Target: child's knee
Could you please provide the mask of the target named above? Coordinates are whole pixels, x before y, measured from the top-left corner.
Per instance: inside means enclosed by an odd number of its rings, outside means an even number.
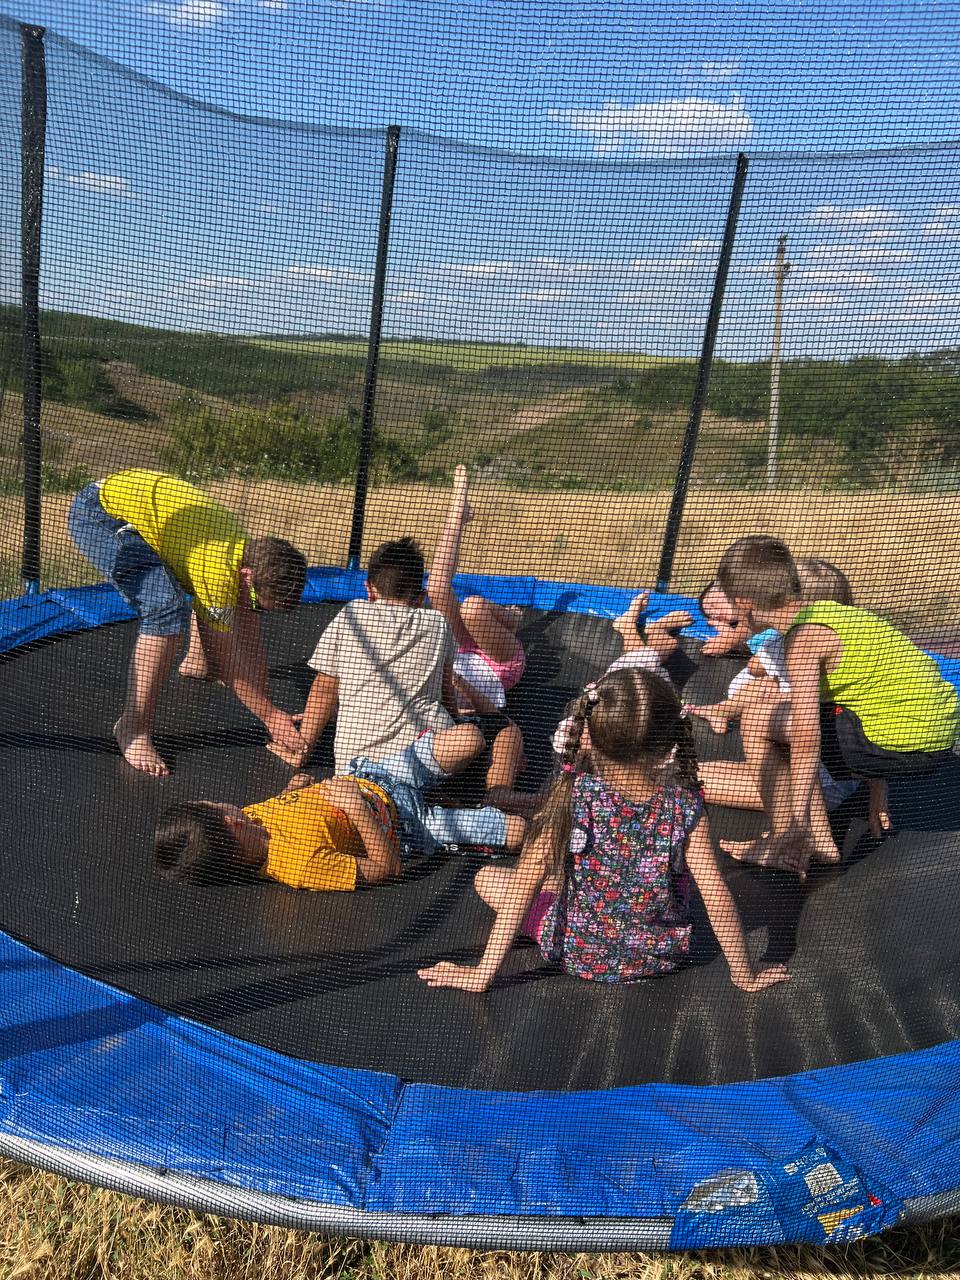
[[[521,848],[525,839],[528,827],[528,823],[526,819],[517,815],[506,815],[506,826],[504,847],[511,850],[516,850]]]
[[[461,616],[469,628],[471,621],[477,621],[489,615],[489,605],[484,597],[477,595],[473,595],[465,598],[460,606]]]

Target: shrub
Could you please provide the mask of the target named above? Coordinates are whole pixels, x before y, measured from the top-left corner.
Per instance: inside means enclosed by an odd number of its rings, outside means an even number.
[[[292,403],[275,403],[264,410],[245,407],[224,414],[187,397],[176,405],[170,423],[171,439],[161,456],[163,463],[180,474],[201,480],[229,474],[253,478],[275,478],[295,481],[334,482],[352,479],[356,473],[359,439],[359,412],[352,407],[326,421],[305,417]],[[415,479],[419,473],[418,459],[410,448],[394,437],[376,437],[372,469],[392,480]]]

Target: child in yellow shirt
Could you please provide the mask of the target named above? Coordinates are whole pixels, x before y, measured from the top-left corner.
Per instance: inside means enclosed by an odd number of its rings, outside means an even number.
[[[431,853],[444,846],[491,846],[514,850],[520,848],[526,829],[525,821],[492,808],[458,809],[427,805],[423,795],[464,767],[483,745],[479,727],[465,723],[439,732],[428,732],[403,751],[377,762],[361,756],[351,761],[348,774],[318,783],[308,774],[298,774],[283,794],[244,808],[224,803],[192,800],[172,807],[163,814],[156,830],[155,857],[160,873],[172,881],[211,884],[266,877],[296,888],[349,891],[363,884],[376,884],[401,875],[403,859],[418,850]]]

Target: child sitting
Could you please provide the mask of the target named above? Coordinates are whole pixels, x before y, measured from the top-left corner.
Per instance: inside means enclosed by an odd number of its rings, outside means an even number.
[[[879,834],[886,806],[886,778],[929,773],[947,758],[960,728],[960,700],[954,687],[942,677],[936,662],[887,622],[866,610],[824,599],[805,604],[798,569],[785,543],[763,535],[741,538],[724,554],[718,572],[718,583],[756,632],[770,626],[783,635],[790,699],[755,702],[742,713],[741,728],[744,750],[770,823],[770,836],[727,851],[743,860],[805,875],[810,860],[836,863],[840,856],[831,832],[817,775],[820,758],[834,777],[861,777],[871,781],[871,830]]]
[[[745,668],[731,680],[726,701],[710,706],[689,706],[688,711],[706,719],[715,733],[724,735],[747,706],[763,698],[777,702],[790,693],[783,638],[776,630],[769,629],[748,638],[747,645],[753,656]],[[748,764],[724,761],[711,761],[700,766],[707,802],[734,807],[763,809],[763,805]],[[847,605],[853,605],[852,591],[848,580],[839,568],[820,558],[806,558],[796,562],[804,600],[808,603],[818,599],[834,600]],[[860,787],[857,779],[834,779],[821,760],[817,774],[828,811],[838,808]],[[738,846],[724,845],[727,852],[735,851]],[[883,825],[887,824],[885,813],[880,820]]]
[[[452,502],[434,556],[427,587],[430,603],[448,620],[458,647],[454,664],[455,686],[461,709],[487,713],[504,708],[506,693],[518,683],[525,669],[525,653],[516,633],[521,619],[520,608],[499,606],[479,596],[468,596],[461,604],[454,591],[452,577],[456,574],[463,528],[473,518],[468,499],[468,482],[466,466],[455,468]]]
[[[541,808],[515,868],[485,868],[476,876],[476,890],[497,915],[480,963],[469,967],[445,961],[419,972],[428,984],[482,992],[490,986],[519,932],[534,937],[546,959],[587,980],[627,982],[676,970],[688,953],[692,930],[688,906],[688,870],[694,877],[736,986],[754,992],[789,977],[785,966],[751,964],[736,907],[717,866],[698,784],[692,740],[675,689],[666,681],[641,669],[622,669],[588,686],[579,700],[562,767]],[[657,773],[675,751],[676,781],[664,783]],[[590,753],[580,752],[581,737],[589,727]]]
[[[626,611],[613,620],[612,626],[622,640],[623,652],[606,670],[606,675],[628,668],[641,668],[669,682],[671,678],[664,665],[679,647],[678,632],[692,623],[692,615],[685,611],[674,611],[653,620],[643,620],[649,599],[649,592],[642,592],[632,599]],[[574,723],[573,717],[567,716],[558,726],[552,740],[555,753],[561,756],[565,750],[568,736]]]
[[[430,853],[447,844],[519,848],[527,824],[520,818],[507,816],[494,808],[456,809],[426,805],[423,794],[464,766],[479,749],[480,731],[473,726],[462,725],[438,733],[428,732],[405,750],[376,762],[363,757],[351,761],[349,774],[318,783],[308,774],[298,774],[283,794],[242,809],[230,804],[194,800],[171,807],[162,815],[155,835],[155,858],[160,872],[169,880],[204,884],[266,878],[297,888],[341,891],[383,882],[401,874],[403,858],[419,850]]]
[[[752,655],[745,668],[734,677],[728,688],[726,699],[720,703],[706,706],[691,705],[688,710],[705,719],[716,734],[725,734],[747,705],[760,697],[776,698],[790,691],[786,673],[786,660],[782,636],[774,629],[768,629],[747,637],[746,644]],[[840,569],[823,559],[811,557],[796,561],[804,601],[832,600],[845,605],[853,605],[853,596],[849,581]]]
[[[309,754],[335,711],[337,716],[334,752],[337,773],[343,773],[354,757],[384,758],[405,749],[424,731],[449,729],[453,724],[452,666],[457,647],[447,622],[438,612],[424,608],[424,559],[415,540],[406,537],[380,545],[369,559],[366,584],[367,599],[347,603],[323,632],[308,665],[316,672],[299,729],[305,747],[298,752],[272,748],[286,762],[299,768]]]

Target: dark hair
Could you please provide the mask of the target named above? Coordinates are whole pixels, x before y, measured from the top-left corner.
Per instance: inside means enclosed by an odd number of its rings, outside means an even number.
[[[414,538],[408,536],[381,544],[373,552],[368,563],[367,580],[385,599],[416,603],[423,592],[425,565],[422,550]]]
[[[155,860],[158,871],[164,878],[173,882],[200,884],[221,884],[257,878],[257,871],[241,862],[236,840],[225,820],[222,811],[212,804],[201,801],[188,801],[170,807],[160,816],[155,833]]]
[[[586,689],[568,708],[572,721],[561,758],[561,770],[552,783],[528,830],[527,844],[547,836],[549,875],[562,872],[568,848],[572,823],[572,791],[576,771],[596,773],[602,777],[604,761],[627,764],[660,763],[676,748],[676,773],[679,784],[696,790],[700,787],[697,758],[690,727],[672,683],[641,668],[632,667],[611,672]],[[589,723],[591,750],[581,751],[582,732]]]
[[[295,608],[301,598],[306,582],[306,559],[299,550],[283,539],[272,537],[249,539],[244,546],[242,564],[251,570],[254,592],[270,597],[271,607],[281,611]]]
[[[801,586],[796,564],[787,545],[778,539],[764,535],[751,535],[735,541],[722,556],[717,572],[717,583],[730,600],[746,599],[763,609],[780,608],[791,600],[801,600]]]
[[[797,568],[802,590],[803,601],[829,600],[851,607],[854,603],[852,588],[846,576],[839,568],[828,561],[817,557],[808,557],[797,560]]]

